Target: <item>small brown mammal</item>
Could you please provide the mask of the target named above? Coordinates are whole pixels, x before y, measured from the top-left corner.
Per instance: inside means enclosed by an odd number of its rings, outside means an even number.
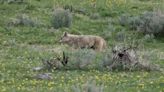
[[[74,47],[76,50],[76,48],[80,48],[83,49],[81,48],[93,49],[97,51],[103,51],[107,46],[106,47],[106,42],[102,37],[91,35],[78,35],[70,34],[66,32],[64,32],[62,38],[61,36],[60,42],[63,43],[68,44],[70,46]]]

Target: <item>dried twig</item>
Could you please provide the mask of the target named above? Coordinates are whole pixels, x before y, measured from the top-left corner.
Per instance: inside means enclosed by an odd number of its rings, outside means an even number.
[[[116,69],[120,68],[119,69],[122,67],[124,69],[132,70],[133,69],[146,70],[148,71],[153,70],[157,70],[160,69],[155,66],[151,65],[150,64],[146,65],[140,62],[139,58],[138,58],[139,56],[136,51],[136,48],[138,47],[133,47],[131,46],[126,48],[124,47],[119,46],[121,47],[116,46],[116,48],[115,46],[112,50],[112,61],[113,61],[111,65],[109,65],[109,69],[118,68]]]

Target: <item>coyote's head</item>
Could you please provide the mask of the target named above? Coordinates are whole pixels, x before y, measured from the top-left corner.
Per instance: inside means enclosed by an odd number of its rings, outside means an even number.
[[[64,32],[59,42],[62,43],[66,43],[70,41],[70,39],[67,32]]]

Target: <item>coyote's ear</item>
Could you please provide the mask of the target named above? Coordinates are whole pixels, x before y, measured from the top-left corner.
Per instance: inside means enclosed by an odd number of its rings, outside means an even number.
[[[64,36],[68,36],[68,33],[66,32],[64,32]]]

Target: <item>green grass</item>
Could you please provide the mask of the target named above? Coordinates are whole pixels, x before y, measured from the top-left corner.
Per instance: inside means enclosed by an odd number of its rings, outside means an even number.
[[[131,91],[138,92],[164,92],[164,75],[160,72],[154,72],[156,71],[148,72],[144,71],[126,72],[122,71],[118,72],[114,71],[112,72],[107,70],[103,71],[98,69],[92,69],[82,70],[76,69],[60,70],[56,70],[52,72],[53,76],[53,80],[50,81],[46,80],[37,80],[32,78],[32,76],[39,73],[32,71],[32,67],[40,66],[42,59],[54,57],[60,55],[62,50],[66,47],[57,42],[58,41],[63,32],[66,31],[76,34],[82,34],[99,35],[107,39],[109,49],[112,45],[116,43],[121,43],[115,40],[114,34],[123,29],[125,29],[127,34],[134,34],[133,31],[123,27],[118,24],[117,21],[118,17],[124,14],[128,14],[132,16],[138,15],[146,11],[152,11],[155,9],[163,9],[164,4],[162,0],[126,0],[128,3],[120,3],[120,5],[109,5],[105,3],[109,0],[96,0],[96,8],[92,7],[92,0],[27,0],[27,3],[23,4],[0,4],[0,68],[0,92],[65,92],[72,92],[71,90],[73,85],[79,85],[81,86],[91,79],[96,81],[96,84],[99,85],[104,84],[104,92],[133,92]],[[78,10],[83,9],[86,13],[86,15],[74,13],[73,16],[73,22],[70,28],[62,28],[57,30],[49,30],[51,25],[51,19],[54,6],[58,6],[62,7],[66,5],[71,5],[73,8]],[[23,26],[17,26],[9,27],[6,25],[10,18],[15,18],[18,14],[22,14],[24,13],[33,18],[36,18],[44,24],[44,26],[35,27]],[[164,42],[163,38],[159,38],[152,42],[143,42],[146,49],[151,50],[157,50],[157,53],[164,53]],[[160,65],[160,67],[164,65],[164,58],[159,58],[154,61]],[[94,13],[98,13],[101,17],[98,19],[90,19],[90,15]],[[137,40],[144,36],[138,34],[136,38],[132,35],[130,37]],[[125,1],[123,0],[115,0],[114,4],[116,4],[120,1]],[[46,70],[41,72],[47,72]],[[111,22],[114,21],[114,23]]]

